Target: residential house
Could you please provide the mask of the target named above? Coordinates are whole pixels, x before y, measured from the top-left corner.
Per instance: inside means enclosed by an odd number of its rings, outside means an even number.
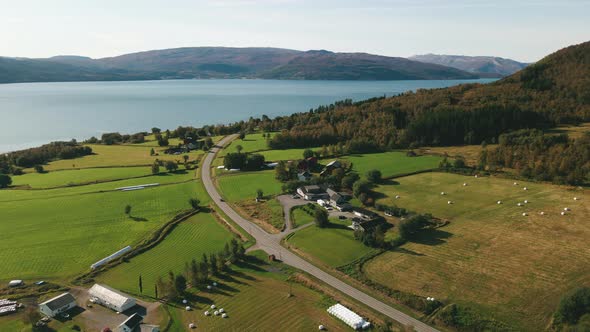
[[[335,169],[342,168],[342,164],[340,161],[336,160],[333,161],[329,162],[319,175],[322,176],[322,177],[331,175],[333,170]]]
[[[307,181],[311,180],[312,176],[312,174],[307,171],[302,172],[298,173],[298,180],[301,181]]]
[[[319,199],[323,199],[328,198],[327,194],[320,186],[316,185],[310,185],[308,186],[303,186],[298,188],[297,190],[297,194],[301,197],[306,200],[313,201],[315,201]]]

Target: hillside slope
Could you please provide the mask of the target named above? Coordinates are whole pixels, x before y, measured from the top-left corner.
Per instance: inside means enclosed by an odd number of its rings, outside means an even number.
[[[387,98],[381,98],[355,103],[349,101],[319,108],[314,112],[301,113],[276,119],[265,127],[276,130],[286,129],[283,133],[274,137],[270,145],[276,148],[301,147],[334,144],[345,141],[360,149],[377,149],[423,145],[479,144],[483,141],[494,142],[502,132],[524,128],[547,128],[560,123],[576,123],[590,120],[590,41],[563,49],[508,77],[490,84],[467,84],[441,89],[421,90]]]
[[[520,62],[513,60],[499,57],[485,56],[472,56],[450,55],[426,54],[424,55],[416,55],[408,58],[410,59],[418,61],[446,66],[477,74],[481,76],[492,77],[504,77],[513,74],[529,65],[529,64]]]
[[[325,51],[310,51],[306,52],[284,49],[270,48],[191,47],[149,51],[99,59],[94,59],[78,56],[58,56],[45,59],[0,58],[0,83],[24,82],[59,81],[164,79],[221,78],[258,78],[319,80],[324,79],[363,80],[436,79],[462,79],[477,78],[476,75],[452,68],[399,58],[379,56],[360,53],[336,53]]]

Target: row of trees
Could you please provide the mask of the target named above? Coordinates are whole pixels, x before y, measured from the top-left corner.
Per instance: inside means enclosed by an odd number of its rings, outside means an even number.
[[[224,167],[227,169],[255,170],[259,170],[263,167],[265,163],[265,159],[263,155],[259,154],[247,154],[239,152],[234,153],[229,153],[225,155],[224,160]]]
[[[164,297],[172,300],[176,300],[183,296],[189,285],[196,288],[206,285],[211,277],[223,272],[232,263],[245,257],[245,248],[235,238],[225,245],[224,249],[217,253],[204,254],[200,260],[194,259],[185,263],[185,267],[183,272],[175,275],[171,270],[166,278],[159,277],[156,282],[155,287],[155,294],[156,298]],[[139,284],[140,292],[144,291],[140,275]]]
[[[47,162],[60,159],[71,159],[92,154],[92,149],[89,147],[80,145],[74,140],[66,142],[54,142],[37,147],[19,151],[12,152],[7,154],[0,155],[0,173],[17,175],[22,174],[21,168],[26,168],[47,163]]]

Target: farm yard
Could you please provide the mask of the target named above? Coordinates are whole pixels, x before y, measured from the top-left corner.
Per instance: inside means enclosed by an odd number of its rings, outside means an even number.
[[[562,295],[572,288],[590,284],[590,253],[587,249],[587,240],[590,236],[590,195],[583,190],[538,183],[511,180],[492,177],[477,178],[445,173],[427,173],[395,179],[396,184],[378,186],[376,190],[384,196],[379,202],[396,205],[416,212],[431,213],[436,217],[449,219],[452,223],[437,230],[425,232],[399,250],[391,251],[376,257],[364,265],[363,272],[370,279],[391,288],[475,307],[486,314],[506,322],[514,322],[519,329],[534,330],[544,329]],[[572,211],[563,211],[567,207]]]
[[[226,243],[231,240],[232,234],[222,225],[217,221],[211,213],[198,213],[176,226],[170,234],[162,242],[152,249],[135,257],[131,258],[128,262],[121,264],[99,276],[98,281],[112,286],[121,290],[133,293],[139,293],[137,279],[141,274],[144,285],[149,285],[144,288],[143,294],[149,296],[155,296],[153,286],[159,276],[164,277],[169,271],[180,272],[184,270],[184,264],[194,259],[200,260],[203,254],[215,253],[221,251]]]

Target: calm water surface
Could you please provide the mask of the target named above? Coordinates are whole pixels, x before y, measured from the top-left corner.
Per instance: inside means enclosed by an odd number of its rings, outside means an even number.
[[[270,117],[304,111],[317,106],[348,98],[358,100],[385,95],[389,96],[421,88],[439,88],[469,82],[488,83],[492,79],[476,80],[383,81],[299,81],[255,80],[182,80],[114,82],[33,83],[0,85],[0,122],[2,126],[0,133],[0,153],[38,145],[57,140],[84,139],[107,132],[131,133],[148,130],[153,127],[173,129],[180,125],[199,126],[245,120],[251,116],[258,117],[264,114]]]

